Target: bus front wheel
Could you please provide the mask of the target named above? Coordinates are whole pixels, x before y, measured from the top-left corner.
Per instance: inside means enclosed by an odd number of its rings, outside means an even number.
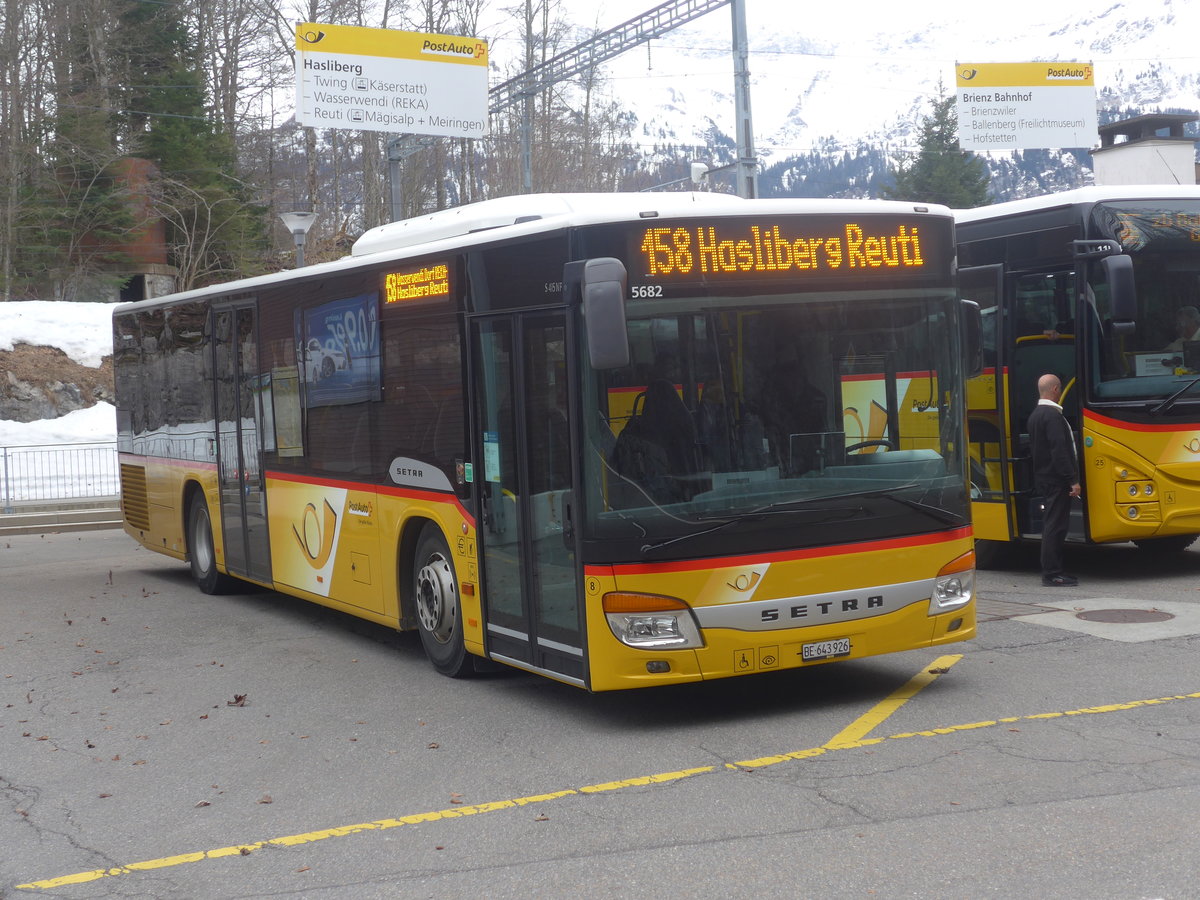
[[[192,496],[189,506],[188,515],[187,541],[188,555],[192,576],[200,590],[207,594],[219,594],[228,593],[233,585],[233,578],[218,571],[215,559],[216,555],[210,515],[203,492],[196,491]]]
[[[414,578],[413,585],[419,632],[423,647],[434,668],[439,672],[450,677],[463,677],[474,672],[464,645],[459,588],[448,545],[437,525],[429,524],[424,527],[417,544],[413,568]]]

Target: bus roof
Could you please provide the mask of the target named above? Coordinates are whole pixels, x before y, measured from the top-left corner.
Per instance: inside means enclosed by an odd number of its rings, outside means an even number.
[[[953,211],[956,222],[962,224],[1020,214],[1079,205],[1089,205],[1104,201],[1128,201],[1162,199],[1189,199],[1200,200],[1200,185],[1143,185],[1113,185],[1085,187],[1062,192],[968,209],[957,209]]]
[[[183,292],[119,305],[120,310],[155,307],[215,294],[245,294],[295,279],[347,271],[368,263],[407,258],[419,249],[430,253],[447,252],[500,239],[529,236],[570,227],[617,222],[634,222],[663,217],[750,215],[825,215],[912,214],[950,217],[951,211],[945,206],[902,201],[780,198],[749,200],[726,194],[706,192],[616,192],[612,193],[536,194],[502,197],[431,213],[371,229],[355,242],[351,255],[334,261],[202,287]]]
[[[357,257],[398,250],[502,227],[538,222],[541,230],[609,222],[635,221],[662,216],[747,215],[768,211],[774,214],[801,214],[887,212],[912,212],[915,208],[932,213],[947,213],[945,208],[927,204],[881,201],[772,199],[768,200],[747,200],[728,194],[703,192],[627,192],[619,193],[530,194],[496,198],[383,225],[368,231],[354,243],[352,254]]]

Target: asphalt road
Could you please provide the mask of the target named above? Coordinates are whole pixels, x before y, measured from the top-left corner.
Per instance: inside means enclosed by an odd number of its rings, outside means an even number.
[[[970,644],[671,689],[594,695],[518,672],[452,682],[433,673],[415,639],[267,591],[209,598],[192,588],[185,566],[138,548],[119,531],[5,538],[0,545],[0,897],[18,897],[713,897],[1003,897],[1184,898],[1198,894],[1200,777],[1200,552],[1190,551],[1151,575],[1132,546],[1071,554],[1082,587],[1050,591],[1022,566],[980,575],[981,635]]]

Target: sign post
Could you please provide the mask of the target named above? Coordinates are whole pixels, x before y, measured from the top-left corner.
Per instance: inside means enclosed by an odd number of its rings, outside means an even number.
[[[957,106],[960,149],[973,151],[1091,147],[1098,139],[1094,70],[1091,62],[1028,62],[1020,63],[956,64]]]
[[[297,123],[311,127],[354,129],[480,139],[488,132],[488,69],[487,42],[473,38],[348,26],[301,23],[296,30]]]

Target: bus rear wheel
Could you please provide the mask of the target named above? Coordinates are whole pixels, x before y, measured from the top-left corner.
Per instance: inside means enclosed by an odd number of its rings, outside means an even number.
[[[424,527],[417,544],[413,567],[413,586],[419,633],[425,652],[434,668],[442,674],[457,678],[473,674],[474,670],[464,645],[459,588],[446,540],[437,525],[429,524]]]
[[[1198,535],[1176,535],[1167,537],[1151,538],[1133,541],[1141,552],[1154,556],[1170,556],[1185,551],[1196,539]]]
[[[234,585],[234,579],[218,570],[215,559],[215,548],[210,515],[204,494],[197,490],[191,497],[188,512],[187,543],[188,555],[192,576],[200,590],[207,594],[220,594],[229,593]]]

